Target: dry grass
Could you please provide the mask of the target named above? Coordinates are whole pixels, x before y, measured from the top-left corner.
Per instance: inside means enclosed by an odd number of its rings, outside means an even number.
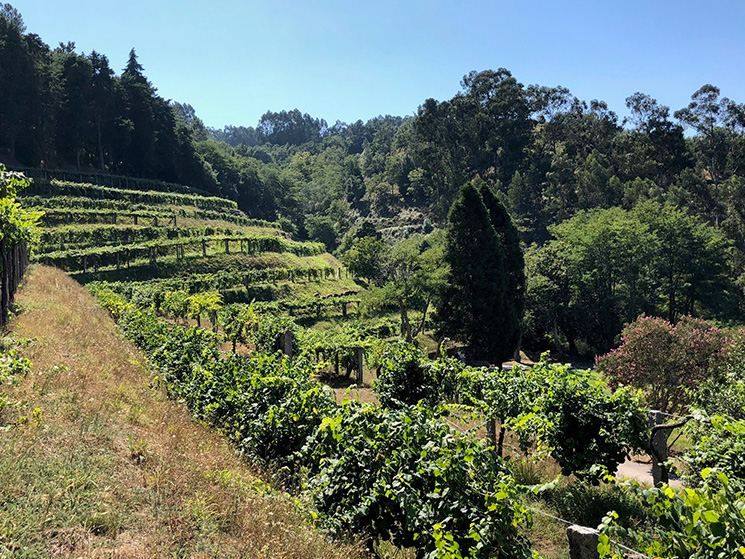
[[[128,558],[177,557],[230,557],[333,558],[365,556],[360,545],[330,542],[312,526],[291,498],[275,492],[259,481],[218,434],[192,422],[183,407],[166,399],[161,391],[150,386],[150,376],[138,351],[121,337],[111,320],[86,291],[65,274],[53,268],[35,267],[16,298],[22,312],[11,326],[13,337],[33,339],[21,352],[33,362],[33,374],[6,394],[17,404],[5,410],[0,425],[0,557],[105,557]]]

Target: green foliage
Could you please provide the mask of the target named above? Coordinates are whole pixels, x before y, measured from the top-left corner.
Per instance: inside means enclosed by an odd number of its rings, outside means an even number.
[[[715,361],[711,374],[698,383],[695,389],[688,391],[692,408],[703,411],[706,415],[725,415],[737,420],[745,420],[745,330],[739,328],[737,332],[729,331],[728,337],[732,343],[727,349],[726,358]]]
[[[415,348],[401,344],[387,348],[389,354],[383,358],[378,380],[374,385],[383,406],[394,409],[418,403],[432,407],[445,402],[458,402],[479,412],[486,418],[499,420],[503,428],[513,430],[526,451],[533,445],[535,454],[547,453],[556,460],[565,475],[594,479],[597,475],[593,466],[600,464],[613,471],[625,460],[632,450],[646,447],[647,427],[646,415],[641,406],[640,395],[624,387],[611,393],[601,380],[594,379],[585,371],[571,372],[567,366],[551,365],[544,360],[527,370],[516,367],[508,370],[467,368],[453,359],[428,360]]]
[[[90,285],[89,288],[90,292],[100,301],[102,306],[110,312],[115,321],[117,321],[122,318],[124,314],[134,309],[134,305],[128,302],[126,298],[102,284]]]
[[[475,404],[483,409],[487,417],[499,419],[505,426],[514,429],[522,445],[535,444],[539,451],[547,452],[557,461],[565,475],[573,474],[579,477],[594,477],[593,466],[599,464],[613,470],[624,461],[632,450],[645,447],[647,430],[646,415],[640,405],[640,395],[626,389],[619,389],[612,394],[601,380],[594,380],[585,372],[570,372],[567,366],[550,365],[543,360],[529,370],[523,371],[516,367],[509,371],[498,374],[483,372],[470,375],[474,388],[468,389]]]
[[[688,392],[696,389],[699,384],[711,378],[734,345],[734,340],[712,323],[685,315],[677,324],[673,325],[662,319],[642,315],[635,321],[624,328],[620,347],[596,359],[598,368],[611,379],[614,385],[628,385],[645,391],[648,404],[653,408],[668,413],[681,413],[687,410],[689,399]]]
[[[342,260],[351,273],[355,275],[369,280],[375,283],[382,281],[383,277],[383,263],[389,252],[390,248],[382,241],[374,237],[368,236],[357,239],[350,250],[343,255]]]
[[[212,235],[171,239],[160,239],[141,243],[110,245],[98,245],[84,248],[54,251],[36,255],[35,259],[64,267],[70,270],[83,270],[85,258],[95,259],[99,266],[113,266],[117,261],[117,257],[130,259],[147,257],[153,254],[167,254],[169,249],[179,247],[185,250],[189,248],[201,255],[203,244],[234,242],[245,243],[246,251],[251,254],[267,252],[287,252],[301,256],[309,256],[321,254],[323,248],[321,244],[308,242],[300,243],[271,235],[243,234],[236,232],[227,235]]]
[[[385,285],[374,294],[385,304],[398,306],[401,319],[401,335],[408,342],[412,342],[415,337],[424,331],[431,303],[439,297],[445,283],[445,273],[442,263],[443,242],[441,232],[425,236],[417,234],[396,244],[385,263]],[[411,309],[420,310],[421,318],[417,324],[412,325],[409,315]]]
[[[522,323],[525,307],[525,287],[526,282],[524,258],[517,229],[513,223],[505,205],[499,200],[488,185],[484,182],[478,188],[489,214],[490,221],[499,238],[500,247],[504,254],[504,265],[506,270],[507,278],[505,290],[509,294],[506,298],[506,328],[499,334],[506,338],[504,343],[506,347],[519,348],[522,331]]]
[[[18,385],[31,371],[31,362],[26,358],[18,356],[16,350],[11,349],[7,351],[0,353],[0,425],[4,424],[3,417],[3,410],[12,403],[4,392],[4,387]]]
[[[380,364],[377,379],[373,386],[378,395],[381,404],[384,408],[393,409],[420,404],[430,407],[435,407],[439,399],[437,380],[430,364],[419,350],[409,344],[402,343],[388,347],[387,355]]]
[[[5,246],[10,246],[20,241],[31,241],[36,231],[36,225],[42,213],[24,210],[16,201],[16,197],[19,191],[29,186],[30,182],[22,174],[6,170],[4,165],[0,163],[0,241],[4,241]]]
[[[511,356],[516,347],[513,332],[519,327],[520,317],[509,311],[517,308],[512,301],[519,294],[508,291],[509,277],[504,247],[491,221],[489,213],[477,188],[467,183],[461,189],[459,197],[453,205],[449,214],[446,234],[444,260],[447,266],[446,286],[437,313],[438,333],[467,344],[471,355],[500,364]]]
[[[272,352],[278,349],[277,346],[279,335],[285,332],[290,331],[294,333],[297,331],[297,326],[294,320],[290,317],[266,313],[259,315],[258,326],[254,339],[255,346],[261,351]]]
[[[189,296],[187,292],[180,290],[166,292],[160,305],[160,309],[174,318],[184,320],[186,317],[189,310]]]
[[[177,205],[192,206],[203,209],[238,209],[235,201],[213,196],[202,196],[172,192],[147,191],[113,188],[91,184],[53,180],[48,182],[44,181],[38,181],[30,193],[39,193],[70,196],[79,196],[91,199],[111,199],[125,201],[131,204],[166,205]]]
[[[596,351],[608,351],[613,345],[623,323],[631,322],[641,313],[663,315],[672,323],[683,315],[704,314],[716,316],[732,316],[735,308],[730,297],[734,292],[727,267],[731,252],[730,244],[719,230],[674,207],[647,202],[630,211],[614,208],[583,212],[549,229],[555,238],[534,253],[531,268],[531,306],[543,320],[541,326],[544,332],[554,327],[562,332],[572,345],[578,339],[583,339]]]
[[[455,436],[449,426],[432,418],[431,412],[423,408],[387,411],[350,402],[326,419],[304,447],[305,461],[310,464],[311,478],[306,486],[324,523],[336,533],[360,532],[372,539],[391,539],[395,545],[414,546],[437,558],[436,549],[443,549],[442,537],[472,557],[530,557],[529,547],[515,526],[525,518],[526,511],[515,501],[517,488],[497,458],[475,441]]]
[[[172,396],[184,401],[197,418],[219,427],[252,461],[275,468],[277,478],[292,485],[303,465],[308,479],[305,488],[322,522],[335,532],[355,531],[369,538],[391,540],[397,545],[415,546],[422,553],[438,554],[444,550],[465,549],[471,557],[531,557],[528,543],[517,527],[530,519],[518,499],[518,488],[498,458],[474,439],[456,436],[447,424],[438,421],[423,407],[392,412],[348,402],[339,408],[334,404],[329,391],[310,378],[315,369],[302,358],[292,363],[277,353],[226,357],[215,348],[220,338],[200,328],[186,329],[159,321],[152,311],[132,310],[121,316],[119,324],[126,336],[148,352],[162,382]]]
[[[611,483],[603,483],[599,485],[594,485],[578,481],[560,483],[540,494],[541,498],[551,506],[559,517],[581,526],[596,527],[600,525],[606,515],[611,511],[615,511],[618,515],[618,522],[625,528],[633,527],[647,521],[649,514],[644,504],[638,497]]]
[[[693,446],[687,450],[683,457],[685,468],[687,485],[700,486],[703,481],[698,474],[708,468],[714,469],[727,475],[732,486],[745,491],[745,464],[742,459],[745,454],[745,420],[737,420],[724,416],[716,415],[709,418],[699,416],[697,421],[689,422],[686,428],[689,437],[693,442]]]
[[[715,557],[739,557],[745,555],[743,544],[745,533],[745,504],[742,493],[736,490],[723,472],[707,469],[701,472],[702,486],[697,489],[674,490],[666,486],[659,488],[644,488],[635,482],[627,483],[628,490],[643,500],[657,522],[647,530],[626,529],[618,525],[618,513],[609,514],[603,521],[598,549],[602,557],[620,557],[612,541],[629,537],[635,539],[635,547],[648,556],[664,559],[693,559]]]
[[[252,305],[230,304],[222,307],[219,311],[218,317],[219,323],[223,330],[227,338],[232,344],[233,352],[235,352],[237,343],[247,344],[253,333],[258,326],[258,318]]]
[[[204,292],[187,297],[187,312],[188,316],[197,320],[198,326],[200,323],[202,314],[205,312],[218,311],[222,305],[222,295],[217,292]]]

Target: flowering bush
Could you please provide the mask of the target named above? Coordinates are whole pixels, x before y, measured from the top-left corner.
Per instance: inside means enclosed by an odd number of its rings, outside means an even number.
[[[629,385],[643,389],[650,407],[669,413],[686,411],[689,403],[688,390],[693,389],[719,371],[724,360],[735,345],[735,340],[724,330],[707,321],[684,315],[676,325],[659,318],[642,315],[633,322],[625,327],[622,334],[622,343],[618,348],[596,359],[597,368],[608,376],[610,383],[614,385]]]

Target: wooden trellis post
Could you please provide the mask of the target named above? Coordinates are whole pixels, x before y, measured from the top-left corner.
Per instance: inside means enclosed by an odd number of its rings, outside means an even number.
[[[364,362],[364,349],[361,347],[356,347],[355,350],[355,357],[357,368],[357,384],[361,386],[363,384]]]
[[[207,255],[207,247],[206,249],[207,241],[204,239],[201,240],[202,248],[203,257],[206,257]]]

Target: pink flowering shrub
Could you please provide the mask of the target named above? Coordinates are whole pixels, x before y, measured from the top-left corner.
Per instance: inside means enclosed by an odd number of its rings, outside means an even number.
[[[596,358],[596,365],[607,377],[612,386],[628,385],[644,390],[649,407],[669,413],[678,413],[687,411],[689,401],[687,391],[693,389],[716,373],[736,342],[726,331],[705,320],[684,316],[674,325],[660,318],[642,315],[623,329],[621,345],[607,354]]]

